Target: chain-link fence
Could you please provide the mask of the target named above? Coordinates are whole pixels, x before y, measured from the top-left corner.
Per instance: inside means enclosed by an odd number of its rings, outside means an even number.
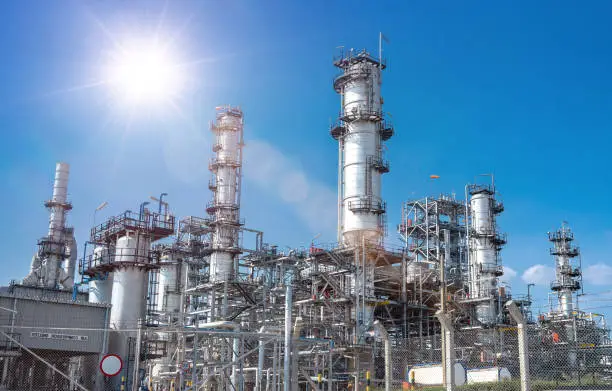
[[[308,337],[297,333],[290,336],[290,349],[286,345],[284,330],[280,327],[264,327],[257,332],[243,331],[239,325],[229,322],[220,322],[206,329],[142,327],[126,330],[45,327],[41,326],[2,327],[0,331],[0,390],[93,390],[100,391],[133,390],[282,391],[287,383],[302,391],[349,391],[417,389],[440,390],[446,379],[452,378],[457,390],[486,390],[517,391],[521,389],[521,372],[519,356],[518,326],[454,330],[450,360],[444,349],[445,342],[441,333],[407,338],[390,337],[387,344],[383,335],[375,334],[352,345],[336,346],[333,339]],[[567,388],[612,388],[612,348],[596,329],[573,329],[573,322],[562,325],[528,325],[526,330],[531,390],[553,390]],[[105,368],[112,376],[105,376],[101,369],[101,361],[108,354],[117,354],[121,360],[121,366]],[[449,372],[444,362],[453,363],[453,372]]]

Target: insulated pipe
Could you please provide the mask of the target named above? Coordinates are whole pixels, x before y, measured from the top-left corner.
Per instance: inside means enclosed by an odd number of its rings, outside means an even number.
[[[140,368],[140,361],[142,340],[142,336],[143,328],[142,319],[138,319],[138,328],[136,341],[135,346],[135,354],[133,374],[132,385],[132,391],[138,391],[140,388],[140,380],[139,376]]]
[[[259,344],[258,359],[258,363],[256,375],[256,391],[262,391],[262,377],[265,355],[265,344],[260,337]],[[262,326],[259,331],[260,335],[267,331],[276,331],[280,333],[280,328],[267,326]]]
[[[445,382],[444,386],[447,391],[453,391],[455,386],[454,381],[455,376],[454,369],[455,360],[454,355],[454,338],[452,322],[449,315],[440,310],[435,313],[436,318],[440,321],[443,334],[445,354],[444,355],[445,360],[441,363],[443,372],[445,375]]]
[[[529,373],[529,362],[528,343],[526,331],[526,320],[514,301],[511,300],[505,304],[511,316],[517,324],[519,358],[521,391],[531,391]]]
[[[72,290],[74,286],[74,277],[76,265],[77,255],[77,246],[76,241],[74,236],[74,232],[71,227],[66,233],[70,232],[70,236],[66,237],[66,252],[67,256],[64,260],[62,269],[60,271],[60,283],[62,287],[67,290]]]
[[[231,380],[234,387],[236,389],[239,391],[243,391],[243,378],[241,375],[240,382],[237,388],[236,385],[238,378],[238,366],[237,362],[239,357],[239,352],[240,342],[238,338],[234,338],[233,343],[233,354],[232,361],[235,363],[232,367],[232,371]]]
[[[391,391],[392,373],[391,345],[390,344],[389,335],[387,331],[379,320],[375,320],[373,324],[374,328],[384,342],[385,366],[385,391]]]
[[[40,277],[41,272],[42,262],[37,253],[32,257],[30,271],[28,275],[21,281],[23,285],[31,286],[35,286],[39,285],[40,280],[41,276]]]
[[[298,371],[296,370],[298,367],[298,355],[295,351],[291,358],[292,363],[291,368],[292,366],[291,383],[292,391],[298,391]],[[300,336],[303,325],[303,321],[301,317],[297,315],[295,322],[293,330],[292,351],[296,349],[298,340]]]
[[[285,342],[284,365],[284,378],[283,380],[284,384],[283,391],[291,391],[291,386],[290,382],[291,376],[291,351],[292,345],[291,341],[292,337],[291,329],[292,319],[292,309],[293,289],[291,283],[289,283],[286,288],[285,307]]]

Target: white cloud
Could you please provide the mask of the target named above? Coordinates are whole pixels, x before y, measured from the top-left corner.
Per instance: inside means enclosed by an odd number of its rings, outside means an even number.
[[[503,278],[509,280],[513,279],[517,276],[517,272],[513,269],[509,267],[504,265],[503,267],[503,271],[504,273]]]
[[[249,140],[244,150],[245,170],[245,179],[251,181],[274,196],[294,207],[297,215],[312,231],[321,232],[333,235],[336,227],[337,205],[336,192],[324,184],[308,176],[307,172],[301,168],[287,156],[273,146],[263,141]]]
[[[612,280],[612,266],[602,263],[597,264],[588,266],[583,271],[583,277],[586,282],[595,285],[609,285]]]
[[[528,268],[522,275],[522,280],[526,283],[532,283],[538,285],[548,285],[555,277],[555,273],[554,268],[544,265],[540,264],[536,264]]]

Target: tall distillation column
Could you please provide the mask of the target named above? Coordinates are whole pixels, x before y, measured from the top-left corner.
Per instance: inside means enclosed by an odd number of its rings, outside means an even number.
[[[351,245],[360,244],[362,239],[377,243],[381,242],[384,232],[386,206],[381,196],[381,175],[389,171],[389,163],[383,159],[383,142],[392,136],[393,130],[383,119],[381,88],[381,71],[386,68],[384,62],[373,57],[364,50],[358,53],[351,50],[347,53],[343,53],[333,64],[343,71],[334,81],[334,90],[340,94],[342,107],[338,123],[331,128],[331,134],[339,143],[339,241]]]
[[[556,231],[549,234],[549,241],[553,242],[554,247],[550,249],[550,253],[555,257],[555,274],[556,280],[551,283],[551,289],[558,293],[558,312],[564,317],[569,318],[572,314],[574,310],[574,293],[581,288],[580,282],[581,272],[579,267],[572,267],[572,260],[580,255],[579,248],[573,245],[574,235],[570,228],[564,222],[562,227]]]
[[[381,92],[381,72],[385,67],[384,62],[371,56],[367,51],[354,52],[352,49],[334,61],[334,65],[343,72],[334,79],[334,90],[341,95],[341,110],[338,122],[331,127],[330,134],[339,142],[338,241],[346,245],[363,249],[355,253],[356,267],[354,282],[356,334],[361,334],[373,323],[374,275],[374,265],[364,254],[366,245],[382,244],[386,222],[385,218],[386,206],[381,196],[381,176],[389,170],[389,164],[383,158],[383,143],[393,135],[393,128],[384,121]]]
[[[76,245],[72,228],[66,227],[66,213],[72,209],[72,205],[67,199],[67,191],[70,167],[68,163],[60,162],[56,164],[56,168],[52,199],[45,202],[45,206],[50,210],[48,235],[38,241],[38,253],[33,257],[30,274],[23,280],[23,285],[41,285],[47,288],[56,289],[58,285],[65,289],[72,289],[74,281],[74,272],[77,258]]]
[[[213,175],[209,186],[213,193],[213,201],[208,204],[207,211],[211,216],[209,226],[213,229],[212,236],[212,251],[210,259],[210,282],[219,282],[228,280],[234,275],[237,256],[240,252],[239,243],[240,215],[240,200],[243,134],[243,113],[239,108],[229,106],[217,107],[216,121],[211,124],[211,130],[215,135],[215,142],[212,149],[217,155],[210,161],[209,168]]]
[[[503,205],[495,199],[495,186],[469,185],[467,188],[471,197],[469,201],[471,216],[471,225],[468,230],[469,244],[469,289],[470,299],[475,303],[476,317],[479,322],[487,327],[496,323],[498,313],[496,301],[498,277],[503,274],[503,269],[500,263],[499,252],[505,241],[504,237],[497,232],[496,221],[496,216],[503,211]]]

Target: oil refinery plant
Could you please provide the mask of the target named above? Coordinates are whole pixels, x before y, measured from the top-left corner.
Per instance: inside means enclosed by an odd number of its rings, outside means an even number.
[[[507,239],[496,222],[504,209],[495,182],[466,185],[464,199],[448,195],[411,199],[401,204],[401,223],[388,233],[386,201],[382,198],[382,178],[391,168],[383,153],[396,131],[384,112],[381,88],[385,60],[365,51],[347,50],[332,62],[340,72],[332,84],[341,101],[341,112],[329,131],[338,144],[338,243],[284,251],[264,240],[264,232],[250,227],[241,214],[243,162],[244,114],[239,106],[219,106],[211,126],[213,158],[209,161],[211,198],[205,209],[192,216],[174,217],[167,193],[110,218],[90,228],[88,242],[76,244],[73,227],[67,226],[67,216],[73,207],[68,198],[69,164],[57,163],[52,198],[44,203],[50,212],[48,234],[40,240],[28,275],[0,290],[0,389],[14,390],[37,389],[136,390],[145,385],[152,390],[223,390],[290,391],[312,389],[337,390],[370,386],[370,381],[392,378],[395,390],[425,363],[431,375],[444,359],[445,338],[436,314],[441,310],[450,317],[455,334],[454,360],[466,371],[465,382],[493,366],[499,378],[518,378],[517,341],[507,335],[516,328],[505,305],[512,300],[529,322],[531,370],[558,379],[579,371],[604,379],[612,377],[612,347],[604,317],[579,310],[577,294],[583,290],[580,253],[568,224],[549,234],[556,275],[550,286],[551,302],[547,312],[532,316],[532,297],[513,295],[509,286],[499,281],[504,272],[501,253]],[[120,357],[120,372],[110,377],[100,372],[101,360],[111,354]],[[387,235],[398,235],[404,245],[397,249],[384,244]],[[555,372],[537,370],[545,366],[555,367]]]

